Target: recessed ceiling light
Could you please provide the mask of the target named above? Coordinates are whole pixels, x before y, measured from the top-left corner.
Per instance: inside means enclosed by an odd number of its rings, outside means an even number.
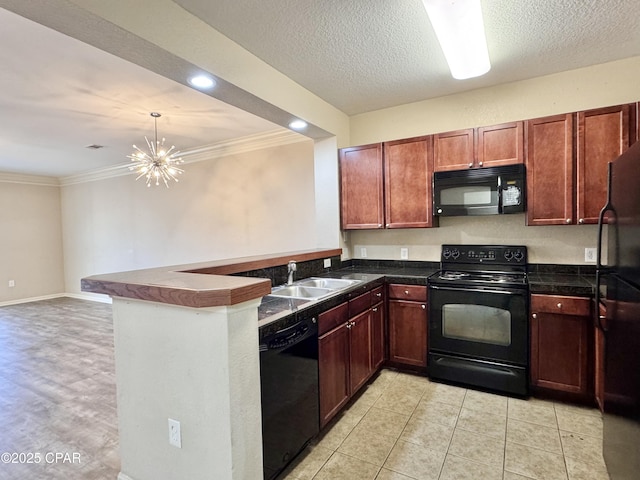
[[[294,120],[289,123],[289,127],[295,130],[301,130],[305,129],[308,125],[307,122],[303,121],[304,120],[296,119],[298,120]]]
[[[209,76],[205,75],[199,75],[192,77],[188,80],[191,85],[197,88],[204,89],[208,89],[214,87],[215,83],[214,79]]]

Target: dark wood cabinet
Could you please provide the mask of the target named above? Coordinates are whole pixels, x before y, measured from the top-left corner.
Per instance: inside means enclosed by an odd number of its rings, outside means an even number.
[[[351,391],[349,380],[349,330],[345,321],[342,325],[319,337],[319,387],[320,421],[322,427],[349,401]]]
[[[319,328],[319,379],[320,421],[321,427],[327,424],[374,373],[384,358],[384,318],[381,314],[383,304],[382,287],[378,287],[322,313],[318,316]]]
[[[596,109],[577,113],[577,206],[576,216],[578,224],[597,224],[599,212],[606,202],[607,188],[607,165],[630,147],[630,132],[632,112],[636,105],[620,105],[611,107]]]
[[[593,336],[592,318],[590,312],[591,299],[582,297],[531,294],[531,383],[534,387],[572,394],[587,401],[593,398],[593,386],[590,380]]]
[[[371,310],[372,345],[372,367],[375,372],[383,363],[385,359],[385,347],[386,343],[385,322],[385,313],[384,302],[381,301],[373,306]]]
[[[433,140],[431,136],[415,138],[383,143],[384,159],[384,174],[385,222],[386,228],[404,228],[429,227],[433,226],[432,199],[432,185],[431,176],[433,169]]]
[[[354,229],[375,229],[384,227],[382,143],[341,149],[339,153],[339,160],[341,183],[341,225],[343,230]]]
[[[530,120],[526,122],[525,136],[526,140],[527,196],[527,225],[571,224],[573,220],[573,181],[574,173],[573,150],[573,114],[566,114]]]
[[[419,367],[426,367],[427,357],[427,321],[426,302],[427,290],[425,286],[390,284],[388,295],[389,360],[394,363]]]
[[[466,129],[436,134],[434,136],[434,171],[458,170],[468,168],[474,164],[474,129]]]
[[[432,199],[433,141],[431,135],[378,144],[341,149],[339,153],[341,184],[341,229],[420,228],[435,226],[432,211]]]
[[[467,168],[486,167],[524,163],[524,152],[523,121],[509,123],[473,129],[458,130],[434,135],[434,171],[458,170]]]
[[[606,203],[607,177],[607,164],[625,151],[630,145],[630,139],[634,136],[636,117],[633,104],[615,106],[531,120],[527,121],[525,130],[527,178],[527,225],[580,224],[596,224],[601,207]]]

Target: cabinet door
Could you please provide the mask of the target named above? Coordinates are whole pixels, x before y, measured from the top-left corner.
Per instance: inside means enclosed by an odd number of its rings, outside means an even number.
[[[567,114],[531,120],[527,121],[525,130],[527,150],[526,156],[527,178],[527,225],[538,225],[569,224],[573,222],[573,181],[574,173],[573,150],[573,118],[572,114]]]
[[[349,379],[349,330],[346,323],[319,338],[319,384],[320,418],[321,428],[347,403],[350,394]]]
[[[384,143],[385,197],[385,206],[386,228],[433,227],[431,181],[433,158],[432,136],[423,137]]]
[[[487,127],[481,127],[477,129],[477,166],[482,167],[487,167],[516,164],[524,162],[524,149],[523,145],[524,139],[523,128],[523,122],[519,121],[505,124]]]
[[[597,109],[578,113],[577,144],[577,216],[579,224],[597,224],[599,212],[606,202],[607,188],[607,164],[628,149],[630,132],[630,110],[635,106],[631,105],[622,105]]]
[[[366,382],[373,372],[372,363],[372,345],[371,312],[368,310],[352,318],[348,324],[350,340],[349,342],[350,350],[349,358],[350,376],[350,387],[352,395]]]
[[[380,302],[372,307],[371,312],[372,342],[372,368],[375,372],[384,361],[385,357],[385,328],[384,303]]]
[[[427,323],[426,304],[418,302],[399,300],[389,300],[389,357],[391,361],[403,364],[424,367],[426,366],[427,350]]]
[[[589,304],[589,299],[576,297],[567,297],[540,295],[531,295],[531,382],[535,386],[565,392],[584,395],[589,395],[589,332],[592,328]]]
[[[363,146],[341,149],[339,153],[341,184],[341,213],[342,229],[373,229],[382,228],[384,223],[383,198],[383,180],[382,147],[381,143]]]
[[[441,171],[465,169],[474,166],[474,129],[461,130],[437,134],[433,135],[434,141],[434,171]]]

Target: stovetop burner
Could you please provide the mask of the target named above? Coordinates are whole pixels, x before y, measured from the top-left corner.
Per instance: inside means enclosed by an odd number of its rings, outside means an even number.
[[[525,273],[491,272],[474,272],[450,271],[444,270],[436,274],[438,280],[463,284],[473,284],[477,283],[496,284],[503,284],[526,285],[527,278]]]
[[[527,250],[525,246],[443,245],[441,259],[441,270],[430,277],[430,283],[439,283],[447,285],[473,286],[482,285],[493,285],[503,287],[519,287],[527,285]]]

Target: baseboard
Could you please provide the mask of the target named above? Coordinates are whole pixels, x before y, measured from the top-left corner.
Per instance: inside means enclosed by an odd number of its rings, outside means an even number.
[[[20,304],[52,299],[66,297],[92,301],[103,303],[112,303],[111,297],[102,294],[84,293],[61,293],[42,296],[17,299],[4,302],[0,302],[0,307]]]
[[[134,480],[133,478],[121,472],[120,471],[117,477],[117,480]]]

